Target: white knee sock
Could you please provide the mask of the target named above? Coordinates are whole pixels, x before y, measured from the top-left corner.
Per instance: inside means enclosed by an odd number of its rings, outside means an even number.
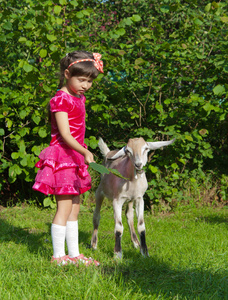
[[[58,258],[66,255],[65,252],[65,246],[66,230],[66,226],[56,225],[58,224],[52,224],[51,228],[51,232],[53,248],[53,257]]]
[[[67,221],[66,228],[66,239],[68,251],[68,255],[71,257],[75,257],[79,255],[78,235],[78,221]]]

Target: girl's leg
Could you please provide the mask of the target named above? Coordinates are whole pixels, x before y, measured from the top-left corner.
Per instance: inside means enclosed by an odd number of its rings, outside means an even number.
[[[57,207],[57,211],[53,221],[51,228],[52,241],[53,247],[53,258],[57,258],[65,256],[65,248],[66,228],[66,224],[67,220],[71,213],[72,209],[72,202],[73,196],[71,195],[56,195]]]
[[[68,219],[72,212],[72,208],[73,204],[74,195],[56,195],[57,206],[57,210],[55,216],[53,220],[53,224],[57,224],[59,225],[66,226],[66,223]]]
[[[68,254],[71,258],[79,256],[80,252],[79,254],[78,234],[78,216],[80,208],[80,197],[78,196],[74,196],[74,197],[72,200],[72,208],[71,213],[68,218],[66,226],[66,239],[68,250]]]

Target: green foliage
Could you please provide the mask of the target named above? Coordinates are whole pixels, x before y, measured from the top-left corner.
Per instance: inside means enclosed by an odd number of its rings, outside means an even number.
[[[59,61],[66,53],[78,48],[102,53],[106,72],[100,75],[87,95],[87,145],[95,150],[97,137],[101,136],[112,145],[118,147],[126,143],[129,137],[143,136],[147,141],[177,138],[174,146],[155,153],[148,167],[147,173],[150,184],[149,192],[150,202],[164,200],[182,199],[181,189],[185,188],[191,177],[201,183],[203,177],[207,177],[208,171],[213,173],[213,180],[218,183],[218,199],[223,202],[227,200],[227,119],[227,75],[228,71],[227,36],[227,4],[223,2],[190,1],[168,0],[158,2],[152,1],[69,1],[65,0],[45,1],[27,0],[21,1],[1,0],[0,23],[1,27],[0,40],[1,57],[0,92],[1,97],[0,116],[0,152],[0,187],[3,197],[2,201],[6,204],[8,197],[22,199],[40,196],[30,190],[36,174],[34,166],[40,152],[50,142],[50,128],[46,116],[46,105],[56,91],[58,83],[57,73]],[[152,190],[161,184],[157,192]]]
[[[114,175],[118,177],[123,179],[128,180],[128,179],[124,177],[120,174],[118,170],[109,168],[106,168],[105,166],[92,162],[94,163],[90,163],[89,166],[94,170],[98,172],[103,175],[106,174],[112,173]]]

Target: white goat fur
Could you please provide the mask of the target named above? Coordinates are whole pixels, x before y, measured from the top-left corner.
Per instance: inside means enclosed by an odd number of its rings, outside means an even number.
[[[142,137],[128,140],[127,146],[118,151],[111,151],[100,137],[99,142],[99,147],[105,159],[104,163],[106,167],[118,170],[127,180],[117,177],[111,173],[109,174],[102,175],[100,184],[96,192],[96,207],[94,212],[93,221],[94,229],[91,241],[91,246],[95,249],[97,248],[98,236],[98,229],[100,218],[100,211],[104,196],[113,201],[114,216],[115,224],[115,246],[114,250],[116,257],[121,258],[122,256],[121,239],[123,233],[122,216],[122,207],[125,202],[127,202],[126,214],[133,244],[136,248],[140,246],[140,250],[143,255],[148,255],[145,236],[144,209],[144,203],[143,196],[147,189],[148,185],[145,173],[142,169],[147,164],[147,155],[150,150],[154,150],[172,144],[175,139],[166,142],[146,142]],[[135,232],[134,225],[134,212],[133,205],[135,202],[136,213],[138,222],[137,227],[138,233],[140,237],[140,243]]]

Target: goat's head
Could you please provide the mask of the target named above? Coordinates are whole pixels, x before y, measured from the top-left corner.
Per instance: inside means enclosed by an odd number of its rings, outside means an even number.
[[[160,148],[164,146],[167,146],[171,144],[176,140],[174,139],[170,141],[154,142],[147,142],[141,137],[139,138],[129,139],[127,145],[120,150],[114,155],[111,157],[109,157],[109,159],[114,160],[120,157],[127,155],[131,160],[136,170],[140,170],[146,165],[148,157],[148,152],[151,150],[155,150]]]

